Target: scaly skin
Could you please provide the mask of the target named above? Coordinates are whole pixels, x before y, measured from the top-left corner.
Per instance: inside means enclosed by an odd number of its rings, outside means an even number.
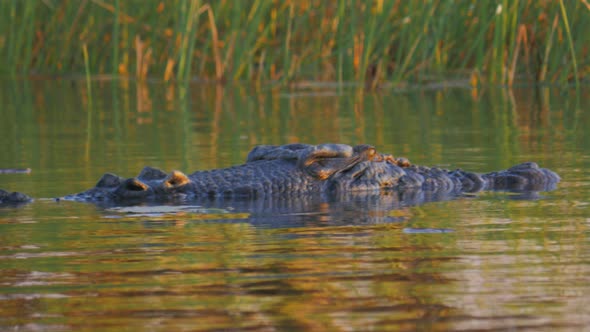
[[[291,144],[280,146],[257,146],[251,151],[245,164],[228,168],[205,171],[198,171],[187,176],[177,170],[168,174],[156,168],[145,167],[137,177],[126,179],[110,173],[105,174],[93,188],[80,193],[66,196],[61,199],[101,203],[127,204],[148,201],[187,200],[201,198],[219,198],[294,197],[317,194],[326,195],[345,195],[363,192],[398,191],[422,191],[440,195],[452,196],[465,192],[476,192],[484,190],[502,190],[534,192],[552,190],[560,180],[557,174],[534,163],[523,163],[502,171],[481,174],[459,170],[450,170],[413,165],[406,159],[378,153],[372,146],[364,145],[353,147],[342,144],[324,144],[318,145]],[[11,193],[0,190],[0,204],[17,204],[32,201],[29,196],[17,192]]]
[[[411,165],[407,159],[379,153],[369,145],[350,146],[342,144],[325,144],[319,145],[291,144],[280,146],[257,146],[251,151],[245,164],[228,168],[196,172],[188,176],[176,170],[168,174],[155,168],[147,167],[136,177],[127,179],[111,174],[105,174],[95,187],[83,192],[62,197],[67,200],[98,202],[119,202],[123,203],[166,200],[187,200],[206,197],[254,198],[263,196],[274,197],[292,197],[310,194],[338,194],[365,191],[398,190],[418,189],[445,193],[476,192],[484,190],[544,191],[553,189],[560,180],[558,175],[547,169],[540,168],[534,163],[523,163],[503,171],[481,174],[459,170],[449,170]]]
[[[8,192],[4,190],[0,189],[0,206],[5,205],[15,205],[27,203],[33,200],[32,199],[32,198],[25,194],[18,192]]]

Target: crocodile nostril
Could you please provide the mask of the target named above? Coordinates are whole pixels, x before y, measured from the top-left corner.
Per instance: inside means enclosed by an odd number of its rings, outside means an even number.
[[[96,187],[103,188],[112,188],[116,187],[120,185],[122,179],[118,176],[110,173],[105,173],[101,178],[96,185]]]
[[[136,179],[128,179],[125,184],[125,188],[130,191],[144,191],[148,190],[149,187],[147,185]]]

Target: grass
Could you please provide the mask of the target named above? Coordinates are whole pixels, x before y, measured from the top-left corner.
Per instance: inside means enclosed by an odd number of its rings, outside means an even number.
[[[88,45],[84,44],[82,46],[82,52],[84,60],[85,66],[85,77],[86,85],[88,92],[88,104],[92,106],[92,93],[91,74],[91,70],[89,66],[89,57],[88,53],[87,46]]]
[[[560,83],[587,82],[590,74],[589,52],[590,38],[590,5],[587,0],[505,0],[491,1],[457,0],[383,1],[340,0],[336,1],[308,0],[275,1],[267,0],[171,0],[78,0],[30,1],[0,1],[0,72],[6,76],[55,75],[79,75],[91,67],[93,75],[125,76],[140,79],[152,78],[185,82],[190,80],[279,82],[308,81],[364,82],[368,85],[419,83],[458,78],[472,78],[472,84],[512,84],[516,82]],[[84,44],[88,50],[90,63],[86,63],[80,52]]]

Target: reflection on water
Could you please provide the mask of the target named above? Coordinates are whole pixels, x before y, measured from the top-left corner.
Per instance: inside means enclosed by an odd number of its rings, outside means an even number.
[[[310,197],[288,200],[230,201],[196,201],[189,205],[107,207],[41,199],[20,208],[0,208],[0,330],[263,330],[535,330],[584,330],[590,325],[589,183],[589,152],[587,98],[576,98],[561,91],[543,90],[481,91],[443,90],[369,94],[345,90],[255,90],[239,87],[192,86],[189,92],[165,85],[136,85],[132,82],[97,82],[92,106],[88,105],[83,83],[61,82],[1,82],[0,137],[3,141],[0,168],[32,168],[31,174],[0,174],[0,188],[24,191],[37,198],[61,196],[91,187],[105,171],[131,176],[147,165],[189,171],[242,163],[252,145],[303,142],[373,143],[381,151],[405,156],[416,163],[483,172],[507,167],[529,159],[556,170],[564,180],[555,191],[524,197],[511,193],[490,192],[458,197],[375,195],[330,198]]]

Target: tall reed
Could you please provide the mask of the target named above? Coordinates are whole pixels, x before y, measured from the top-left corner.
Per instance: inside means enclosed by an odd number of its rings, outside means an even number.
[[[10,75],[51,74],[63,75],[81,73],[87,68],[79,52],[83,43],[93,52],[89,65],[95,74],[130,75],[137,62],[145,60],[142,53],[135,50],[138,45],[151,52],[149,62],[141,64],[142,70],[157,78],[187,81],[195,78],[205,80],[248,80],[285,82],[310,80],[348,82],[365,82],[372,87],[385,83],[417,83],[443,79],[468,77],[474,73],[484,82],[509,85],[514,81],[532,81],[564,83],[587,81],[590,70],[588,59],[590,37],[590,7],[586,0],[558,1],[516,0],[482,1],[458,0],[384,1],[340,0],[336,1],[306,0],[269,1],[265,0],[174,0],[168,1],[152,0],[22,1],[0,1],[0,72]]]
[[[92,106],[92,96],[91,71],[89,63],[89,56],[86,44],[82,44],[82,52],[84,60],[86,72],[85,78],[88,97],[88,103],[90,109]]]

